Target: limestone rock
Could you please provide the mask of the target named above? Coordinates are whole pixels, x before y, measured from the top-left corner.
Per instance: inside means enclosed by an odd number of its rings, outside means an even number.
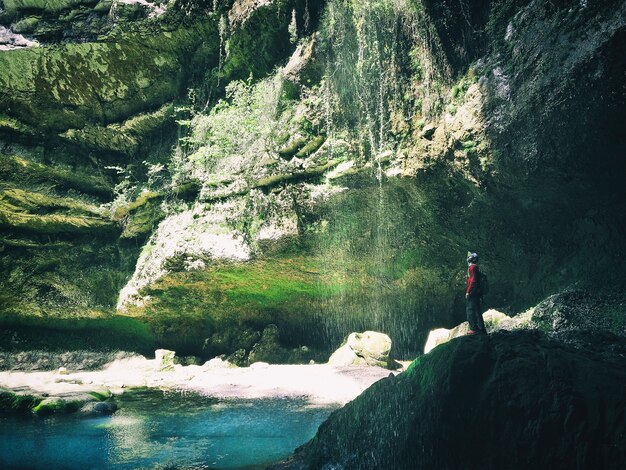
[[[155,361],[156,365],[155,368],[159,371],[174,371],[174,363],[175,353],[176,352],[164,349],[159,349],[155,351]]]
[[[287,351],[279,344],[279,331],[277,325],[268,325],[264,330],[262,335],[260,341],[255,344],[249,354],[249,363],[262,362],[280,363],[285,361],[287,356]]]
[[[372,331],[368,331],[361,333],[351,333],[344,344],[330,356],[328,363],[337,366],[362,365],[386,367],[390,364],[389,353],[391,349],[392,341],[386,334]]]
[[[494,309],[490,309],[483,313],[483,318],[487,332],[490,333],[499,330],[511,330],[525,327],[527,323],[528,317],[527,313],[521,314],[514,317],[510,317],[505,314]],[[469,328],[468,322],[464,322],[451,329],[439,328],[440,329],[431,330],[427,339],[424,349],[424,354],[428,353],[437,346],[445,343],[455,338],[467,335]]]

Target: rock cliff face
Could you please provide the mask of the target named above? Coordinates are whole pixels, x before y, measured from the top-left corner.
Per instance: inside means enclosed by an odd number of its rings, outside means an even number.
[[[114,314],[122,316],[164,347],[204,355],[250,351],[268,324],[277,325],[280,341],[289,348],[305,345],[331,350],[351,331],[377,330],[390,334],[398,357],[419,351],[430,327],[457,324],[462,318],[465,251],[479,251],[491,280],[490,304],[508,312],[526,308],[573,284],[620,290],[624,277],[624,136],[620,129],[626,107],[623,48],[626,17],[623,2],[472,1],[358,2],[288,0],[215,2],[191,1],[162,2],[6,1],[0,17],[0,96],[0,250],[2,321],[20,325],[49,325],[74,317],[108,322]]]
[[[488,337],[463,337],[438,347],[416,361],[402,374],[379,381],[323,423],[314,439],[299,449],[289,461],[269,468],[276,469],[310,469],[333,468],[351,469],[382,468],[407,469],[413,468],[472,469],[521,468],[617,468],[626,460],[624,404],[624,341],[615,337],[578,335],[573,346],[532,332],[495,334]]]
[[[5,2],[0,15],[4,45],[0,57],[0,92],[3,96],[0,111],[0,225],[2,229],[2,319],[10,323],[36,322],[48,327],[64,317],[109,318],[121,290],[135,266],[139,246],[164,216],[161,206],[164,197],[184,203],[198,193],[196,183],[184,181],[155,192],[141,191],[151,168],[167,166],[178,127],[175,120],[180,117],[174,103],[184,103],[189,89],[196,87],[198,99],[208,100],[211,93],[219,94],[224,84],[235,77],[262,76],[292,49],[287,32],[289,18],[276,9],[300,7],[289,2],[257,5],[252,2],[218,5],[195,2],[150,3],[146,2],[32,2]],[[316,19],[316,10],[310,8],[311,25]],[[232,20],[227,21],[232,6]]]

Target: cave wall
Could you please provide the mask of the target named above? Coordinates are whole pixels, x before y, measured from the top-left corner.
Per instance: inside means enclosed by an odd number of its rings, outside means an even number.
[[[380,329],[392,335],[402,356],[416,353],[430,328],[462,321],[465,251],[479,251],[493,288],[487,303],[513,314],[573,284],[619,288],[623,283],[624,132],[624,5],[619,2],[471,1],[429,1],[367,4],[300,1],[257,2],[241,0],[213,9],[213,3],[194,1],[144,7],[83,2],[62,4],[57,8],[15,3],[2,14],[0,25],[40,42],[39,47],[22,47],[13,40],[0,55],[0,146],[3,317],[112,316],[120,293],[131,285],[140,301],[125,315],[136,315],[166,346],[211,354],[245,348],[269,323],[278,323],[289,348],[307,344],[329,349],[354,329]],[[235,130],[262,136],[213,161],[206,160],[208,128],[231,117],[245,123]],[[201,232],[238,239],[250,255],[241,266],[202,246]],[[151,182],[149,171],[162,164],[171,174],[158,185]],[[260,102],[237,104],[229,83]],[[173,255],[154,256],[166,239],[182,249]],[[173,168],[205,158],[206,167],[184,172]],[[260,105],[268,110],[248,121]]]

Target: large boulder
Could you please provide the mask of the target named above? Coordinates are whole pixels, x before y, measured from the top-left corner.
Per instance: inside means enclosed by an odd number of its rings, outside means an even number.
[[[320,427],[314,439],[297,450],[289,460],[270,468],[279,469],[404,469],[427,468],[456,469],[543,468],[623,468],[626,461],[626,425],[624,385],[626,381],[626,339],[605,332],[602,336],[576,333],[576,341],[561,342],[536,331],[505,331],[486,336],[468,336],[451,341],[414,361],[405,373],[378,381],[356,399],[334,413]]]
[[[329,359],[328,363],[337,366],[365,365],[370,366],[388,367],[390,359],[389,354],[391,349],[392,341],[386,334],[372,331],[366,331],[362,333],[351,333],[341,347],[333,353]]]
[[[549,297],[537,305],[532,311],[531,321],[534,326],[545,331],[551,331],[555,332],[577,330],[611,331],[616,334],[626,334],[626,294],[619,292],[597,292],[581,289],[569,289]]]

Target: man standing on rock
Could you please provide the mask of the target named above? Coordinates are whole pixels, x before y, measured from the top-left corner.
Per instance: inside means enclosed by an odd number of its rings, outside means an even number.
[[[486,331],[482,315],[481,298],[482,297],[480,284],[481,276],[478,264],[478,255],[475,253],[470,253],[467,258],[468,268],[466,296],[466,308],[467,318],[469,325],[468,335],[475,334],[486,334]]]

